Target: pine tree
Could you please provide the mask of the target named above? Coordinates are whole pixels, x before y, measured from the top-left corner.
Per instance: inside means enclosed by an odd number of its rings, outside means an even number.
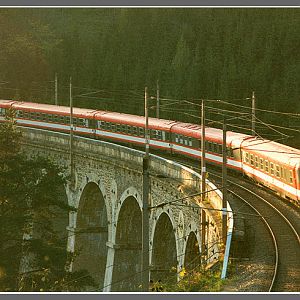
[[[21,134],[16,127],[13,117],[14,113],[10,111],[7,115],[6,122],[0,124],[0,258],[0,291],[70,291],[83,289],[86,285],[93,286],[93,281],[86,271],[82,270],[74,273],[69,272],[69,266],[74,256],[66,251],[67,239],[66,226],[68,222],[68,212],[74,208],[70,207],[62,193],[66,180],[63,169],[55,165],[48,159],[40,157],[25,157],[21,151]]]

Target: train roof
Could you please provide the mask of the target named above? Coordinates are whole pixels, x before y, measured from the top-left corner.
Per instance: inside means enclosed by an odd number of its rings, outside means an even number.
[[[70,108],[66,106],[58,106],[54,105],[37,103],[29,102],[20,102],[12,101],[12,107],[15,109],[22,109],[30,111],[35,111],[43,113],[50,113],[48,112],[54,113],[58,115],[69,115],[70,113]],[[87,117],[92,116],[95,112],[95,110],[91,109],[79,108],[73,107],[73,112],[74,116],[81,117]],[[97,111],[100,115],[100,113],[104,113],[106,112]]]
[[[9,100],[0,100],[0,107],[9,107],[16,101]]]
[[[241,146],[244,151],[249,150],[249,152],[255,152],[263,157],[267,157],[271,160],[294,166],[297,164],[300,164],[300,150],[290,147],[289,146],[272,141],[256,137],[249,137],[249,139],[244,140],[241,145]]]
[[[201,126],[196,124],[186,123],[178,123],[172,127],[172,132],[183,135],[190,136],[194,138],[199,139],[201,138]],[[205,136],[214,142],[216,142],[220,144],[222,144],[223,138],[223,131],[220,129],[210,127],[206,127],[205,130]],[[227,131],[226,136],[227,144],[231,144],[234,140],[239,140],[238,144],[243,140],[248,137],[247,135],[230,131]]]
[[[145,118],[144,116],[140,116],[121,113],[113,112],[107,112],[104,114],[100,114],[96,113],[94,118],[101,120],[109,122],[113,122],[123,124],[140,127],[145,127]],[[177,123],[176,121],[160,119],[153,118],[149,118],[148,123],[150,129],[169,130],[173,125]]]

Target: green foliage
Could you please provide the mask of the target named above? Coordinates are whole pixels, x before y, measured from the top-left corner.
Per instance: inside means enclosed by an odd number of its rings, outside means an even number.
[[[79,106],[139,114],[143,114],[143,89],[148,86],[150,95],[155,95],[156,80],[159,80],[162,98],[184,99],[240,99],[249,97],[255,89],[258,108],[282,111],[300,111],[299,93],[300,67],[300,31],[299,27],[300,11],[296,9],[259,9],[255,8],[217,9],[209,8],[191,9],[78,9],[56,8],[58,9],[0,9],[0,27],[10,30],[1,30],[0,37],[4,45],[0,49],[0,66],[3,71],[0,75],[0,80],[9,82],[0,92],[2,97],[53,103],[54,97],[54,72],[58,73],[60,104],[68,104],[68,82],[71,75],[74,88],[74,105]],[[161,111],[161,117],[194,122],[196,120],[185,115],[180,111],[191,108],[187,106],[176,112]],[[269,122],[274,122],[278,125],[286,125],[286,118],[260,113],[259,117]],[[288,126],[300,126],[296,118],[290,118]],[[249,100],[238,104],[250,106]],[[17,91],[4,88],[19,88]],[[96,90],[100,91],[92,94],[86,94]]]
[[[151,290],[161,292],[217,292],[221,290],[223,285],[223,280],[219,279],[221,274],[220,270],[204,270],[201,266],[191,271],[186,271],[183,267],[183,269],[179,274],[179,280],[177,283],[173,284],[163,282],[156,282],[152,284]]]
[[[21,134],[15,126],[13,110],[7,116],[7,122],[0,124],[0,258],[0,291],[77,291],[83,289],[86,285],[94,286],[94,282],[87,272],[83,270],[79,272],[68,272],[74,254],[68,253],[66,249],[67,241],[67,233],[65,229],[68,222],[68,212],[74,209],[68,205],[64,191],[66,180],[63,169],[55,165],[48,159],[40,157],[25,157],[20,150]]]

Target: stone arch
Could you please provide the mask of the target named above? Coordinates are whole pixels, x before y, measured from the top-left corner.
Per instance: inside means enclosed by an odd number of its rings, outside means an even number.
[[[201,263],[201,259],[200,252],[199,243],[195,232],[191,231],[188,237],[185,250],[184,263],[184,267],[186,270],[188,272],[198,267],[200,267]]]
[[[104,282],[107,256],[107,249],[106,245],[108,238],[108,233],[107,210],[103,195],[98,185],[93,182],[88,182],[84,188],[80,198],[77,215],[76,228],[75,232],[76,236],[75,241],[75,252],[76,256],[74,261],[73,270],[75,271],[84,269],[88,271],[91,276],[94,280],[96,284],[102,286]]]
[[[115,249],[111,291],[136,291],[140,290],[141,278],[142,241],[142,214],[140,206],[136,198],[128,193],[128,197],[125,200],[121,199],[121,206],[118,212],[117,217],[115,240],[114,249]]]
[[[166,212],[162,212],[159,217],[156,223],[153,237],[152,248],[152,256],[151,279],[155,282],[160,280],[165,283],[175,283],[177,279],[177,269],[178,265],[177,254],[177,243],[176,239],[175,230],[170,217]]]
[[[132,196],[136,200],[141,211],[142,211],[142,198],[140,194],[135,187],[131,186],[125,190],[120,197],[119,200],[115,199],[114,200],[112,207],[112,223],[110,235],[109,237],[111,238],[110,241],[114,244],[115,242],[117,225],[120,212],[123,206],[124,201],[127,200],[128,197]],[[115,186],[116,190],[117,186]]]

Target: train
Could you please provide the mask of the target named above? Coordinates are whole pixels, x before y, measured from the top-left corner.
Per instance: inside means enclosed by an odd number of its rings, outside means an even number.
[[[282,197],[286,198],[299,205],[300,195],[300,150],[272,141],[253,136],[227,130],[226,139],[227,167],[250,178],[274,191]],[[81,108],[73,108],[73,130],[75,134],[116,142],[132,146],[145,146],[145,117],[115,112]],[[151,148],[174,154],[186,156],[191,158],[200,159],[201,155],[200,143],[201,137],[201,126],[194,124],[155,118],[149,118],[148,125],[150,135],[149,142]],[[13,109],[17,125],[22,126],[38,128],[55,131],[70,132],[70,108],[65,106],[7,100],[0,100],[0,122],[4,122],[7,111]],[[223,131],[217,128],[205,127],[205,158],[208,163],[221,165],[223,160],[222,155]]]

